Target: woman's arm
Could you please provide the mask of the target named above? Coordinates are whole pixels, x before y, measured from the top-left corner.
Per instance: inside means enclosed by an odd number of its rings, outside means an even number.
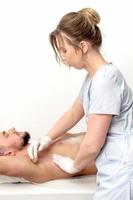
[[[112,115],[98,114],[90,114],[88,118],[88,122],[87,131],[76,157],[74,163],[74,167],[77,169],[82,169],[87,166],[91,165],[91,163],[93,163],[99,153],[105,142],[106,136],[112,119]]]
[[[42,150],[47,148],[53,141],[54,140],[61,136],[62,136],[68,131],[76,125],[84,115],[84,112],[82,103],[79,98],[77,98],[70,109],[60,118],[48,133],[47,135],[43,137],[33,141],[28,148],[28,154],[30,158],[33,162],[36,162],[38,158],[37,157],[38,151],[42,151]]]
[[[77,124],[81,119],[84,115],[84,112],[82,102],[77,98],[70,109],[60,118],[48,133],[48,135],[51,139],[55,139],[64,134],[67,132]]]
[[[63,170],[68,173],[73,174],[77,173],[78,172],[87,167],[88,167],[92,166],[95,161],[96,158],[105,142],[106,136],[112,119],[112,115],[90,114],[88,118],[88,122],[87,131],[85,136],[81,144],[78,152],[76,156],[75,160],[70,159],[72,158],[62,156],[55,154],[53,156],[53,161]]]

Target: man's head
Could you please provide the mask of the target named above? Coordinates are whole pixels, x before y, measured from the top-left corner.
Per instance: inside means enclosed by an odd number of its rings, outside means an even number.
[[[15,152],[22,149],[25,145],[26,146],[30,138],[30,134],[27,132],[19,132],[14,129],[16,128],[12,128],[7,131],[4,131],[0,132],[0,153],[1,157],[3,155],[15,155]]]

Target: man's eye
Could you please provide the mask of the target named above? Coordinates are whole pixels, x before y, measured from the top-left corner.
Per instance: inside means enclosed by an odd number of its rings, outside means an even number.
[[[5,131],[2,131],[2,134],[5,135]]]
[[[6,131],[3,131],[2,134],[6,137],[8,137],[8,135]]]

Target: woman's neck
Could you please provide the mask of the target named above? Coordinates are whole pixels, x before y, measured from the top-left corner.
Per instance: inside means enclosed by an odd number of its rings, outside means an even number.
[[[104,65],[108,63],[103,57],[99,51],[92,49],[91,52],[89,52],[86,56],[84,60],[85,61],[84,64],[84,69],[91,75],[89,76],[93,76],[97,71],[98,70]]]

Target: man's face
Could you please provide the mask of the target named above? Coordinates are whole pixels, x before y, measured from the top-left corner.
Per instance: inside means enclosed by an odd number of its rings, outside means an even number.
[[[0,132],[0,147],[4,147],[5,150],[10,151],[15,151],[19,150],[25,146],[28,142],[30,138],[30,136],[28,132],[19,132],[14,129],[16,128],[12,128],[7,131],[4,131]]]

